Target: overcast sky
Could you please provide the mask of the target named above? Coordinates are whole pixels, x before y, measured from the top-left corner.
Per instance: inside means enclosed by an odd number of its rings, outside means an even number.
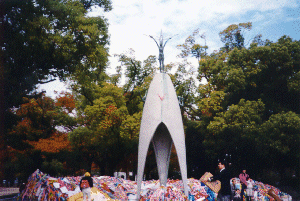
[[[205,34],[209,53],[220,48],[224,45],[220,40],[219,33],[231,24],[235,24],[247,22],[252,22],[252,30],[245,33],[246,42],[250,41],[256,34],[262,34],[263,40],[268,39],[275,42],[283,35],[287,35],[296,40],[300,40],[300,0],[197,0],[112,0],[113,10],[109,12],[103,12],[102,9],[94,7],[89,13],[89,16],[103,16],[108,19],[109,25],[110,42],[109,51],[111,56],[110,61],[109,73],[114,73],[114,68],[118,65],[117,60],[113,55],[124,53],[131,48],[135,51],[136,59],[143,61],[150,55],[154,55],[158,56],[158,49],[154,41],[148,36],[150,35],[158,39],[162,30],[164,38],[168,38],[174,36],[167,44],[164,50],[165,60],[165,64],[172,62],[176,62],[179,51],[176,46],[183,43],[188,36],[192,34],[194,30],[199,29],[199,37],[196,37],[196,42],[204,46],[204,39],[200,38],[200,35]],[[65,88],[64,84],[58,82],[54,82],[49,84],[41,86],[40,89],[45,89],[48,95],[53,96],[53,91]],[[194,57],[189,60],[195,64],[196,60]]]

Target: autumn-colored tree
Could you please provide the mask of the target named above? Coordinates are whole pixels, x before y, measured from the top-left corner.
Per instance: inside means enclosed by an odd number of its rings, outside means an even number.
[[[40,137],[48,137],[53,129],[52,125],[46,125],[48,120],[46,116],[42,116],[40,120],[45,122],[39,122],[41,127],[35,126],[36,122],[31,118],[24,118],[21,123],[16,114],[10,111],[15,108],[19,108],[23,101],[23,97],[32,98],[37,99],[41,94],[34,93],[37,84],[51,82],[57,78],[64,80],[71,77],[72,78],[82,79],[82,74],[86,75],[92,72],[97,72],[93,75],[101,76],[105,70],[108,55],[107,51],[108,37],[108,25],[107,20],[103,17],[89,17],[85,15],[92,6],[99,6],[106,11],[112,10],[111,0],[77,0],[79,1],[67,0],[60,1],[52,0],[25,0],[23,1],[0,1],[0,17],[1,21],[0,30],[0,41],[1,45],[0,54],[0,87],[2,91],[0,101],[1,118],[5,121],[0,121],[4,127],[1,131],[0,144],[5,147],[0,147],[0,155],[7,145],[15,146],[19,143],[18,149],[22,149],[27,148],[21,143],[22,139],[29,138],[37,140]],[[21,132],[32,132],[25,137]],[[0,157],[0,169],[4,163]],[[10,131],[9,139],[5,138]],[[27,130],[31,125],[33,130]],[[12,134],[14,129],[18,134]]]
[[[66,92],[63,91],[56,97],[55,102],[56,109],[53,113],[55,114],[55,121],[57,126],[58,126],[65,131],[69,132],[70,131],[74,130],[77,126],[76,109],[76,102],[73,94]]]
[[[49,138],[55,130],[55,126],[51,112],[55,109],[54,101],[50,98],[43,95],[40,98],[32,99],[24,98],[24,103],[19,108],[14,111],[15,115],[18,116],[18,121],[16,125],[9,132],[6,137],[8,140],[7,144],[12,148],[11,154],[15,156],[11,158],[7,158],[6,163],[8,166],[6,171],[11,171],[13,174],[21,176],[24,179],[25,178],[36,169],[37,169],[42,161],[39,151],[33,149],[33,147],[27,142],[33,141],[37,141],[44,138],[44,139]],[[20,163],[23,162],[26,169],[20,168]],[[22,158],[27,158],[28,160],[24,162]],[[33,163],[34,160],[37,163]]]
[[[16,175],[21,175],[25,178],[29,171],[34,171],[34,168],[41,168],[41,164],[47,162],[47,160],[51,160],[59,155],[63,152],[69,152],[71,155],[71,146],[66,134],[59,132],[56,128],[63,123],[70,122],[75,122],[74,117],[70,116],[74,111],[75,103],[73,96],[69,93],[63,92],[54,100],[44,95],[36,99],[32,98],[33,99],[24,98],[25,103],[13,112],[18,116],[19,120],[7,136],[8,143],[12,147],[10,153],[15,155],[8,160],[7,164],[11,164],[18,167],[14,170]],[[19,168],[19,165],[22,161],[22,157],[30,158],[32,161],[37,161],[33,165],[31,164],[29,169],[25,169]],[[61,163],[65,162],[66,158],[60,157]],[[70,123],[62,128],[68,128],[72,126]],[[68,119],[74,119],[71,121]]]
[[[68,139],[67,134],[63,133],[55,132],[57,133],[52,134],[51,137],[44,139],[42,138],[37,141],[27,141],[34,149],[39,150],[42,152],[49,153],[58,153],[63,150],[70,150],[71,148],[70,143]]]
[[[118,164],[125,155],[130,153],[132,149],[132,144],[137,143],[137,138],[139,127],[139,123],[141,115],[137,114],[132,116],[128,114],[125,99],[122,88],[119,87],[112,84],[103,82],[100,86],[94,84],[94,89],[89,97],[93,97],[93,101],[87,100],[85,95],[77,94],[78,108],[77,106],[78,123],[78,127],[69,133],[69,138],[73,146],[75,147],[83,153],[86,165],[86,168],[90,169],[93,162],[99,165],[102,174],[112,175]]]
[[[29,147],[25,146],[27,140],[32,141],[36,141],[42,138],[48,138],[54,133],[55,129],[55,125],[53,120],[53,116],[51,112],[55,110],[55,106],[54,101],[50,98],[43,95],[42,97],[36,99],[32,99],[24,98],[25,103],[20,106],[14,113],[20,118],[17,124],[8,134],[10,145],[16,149],[23,150]]]

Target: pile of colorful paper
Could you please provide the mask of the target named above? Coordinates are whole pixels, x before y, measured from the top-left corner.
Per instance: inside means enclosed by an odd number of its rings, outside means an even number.
[[[275,195],[276,195],[282,199],[280,200],[292,200],[291,196],[283,192],[282,192],[277,188],[273,186],[267,184],[263,184],[263,183],[258,181],[254,181],[254,191],[258,192],[257,193],[257,199],[260,200],[274,200],[268,193],[270,189],[272,189]]]
[[[29,178],[26,187],[20,195],[21,200],[57,200],[61,197],[66,197],[70,200],[77,200],[72,198],[79,196],[80,192],[79,185],[81,177],[80,176],[74,177],[63,177],[55,178],[43,173],[39,170],[36,170]],[[160,186],[159,180],[142,181],[141,192],[141,200],[147,201],[154,200],[183,200],[198,201],[205,200],[212,201],[216,199],[217,194],[210,189],[203,183],[196,179],[192,178],[188,179],[189,193],[188,197],[184,195],[183,184],[181,180],[168,180],[167,185],[165,186]],[[137,185],[135,181],[125,180],[120,178],[105,176],[98,177],[93,177],[93,184],[107,199],[103,200],[136,200],[136,195]],[[267,195],[267,192],[271,187],[277,195],[282,196],[286,195],[276,188],[272,186],[255,181],[255,189],[258,193],[257,200],[272,200],[272,197]]]
[[[255,200],[261,201],[272,200],[276,200],[271,196],[268,194],[269,190],[272,189],[273,193],[277,196],[282,200],[287,201],[291,201],[292,199],[292,197],[286,193],[285,193],[281,191],[277,188],[268,184],[265,184],[261,182],[253,180],[254,201]],[[241,189],[241,186],[239,178],[235,178],[235,179],[237,182],[235,186],[237,187],[235,188]]]

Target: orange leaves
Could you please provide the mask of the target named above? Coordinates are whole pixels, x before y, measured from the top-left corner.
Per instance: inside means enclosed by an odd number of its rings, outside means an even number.
[[[23,140],[37,140],[41,138],[49,137],[50,134],[54,132],[54,120],[53,122],[54,117],[53,112],[55,109],[54,101],[50,98],[43,95],[38,98],[34,98],[30,99],[26,98],[23,99],[24,103],[14,112],[20,119],[20,120],[9,133],[12,134],[22,136]]]
[[[117,110],[117,107],[113,106],[115,105],[110,105],[110,107],[109,105],[107,109],[106,107],[106,112],[109,116],[110,115]]]
[[[55,105],[59,107],[65,108],[68,112],[69,113],[71,113],[75,107],[75,100],[73,95],[67,92],[61,92],[59,96],[56,98],[56,102]]]
[[[107,129],[111,127],[112,125],[112,121],[108,119],[103,120],[100,124],[100,127],[103,129]]]
[[[61,143],[57,134],[52,135],[57,130],[54,128],[64,120],[63,118],[73,111],[75,108],[75,102],[74,98],[72,94],[65,92],[61,92],[55,101],[49,97],[42,95],[41,97],[29,99],[24,97],[24,103],[15,111],[16,115],[20,117],[20,120],[14,128],[10,132],[11,136],[19,135],[21,141],[28,143],[38,147],[39,150],[48,149],[44,152],[58,152],[60,148],[66,146],[62,141]],[[30,142],[28,141],[39,141],[37,142]],[[52,144],[56,141],[56,145]],[[53,147],[53,151],[52,149],[48,147]],[[43,144],[46,146],[43,148]],[[48,146],[49,143],[52,146]]]
[[[106,107],[106,112],[107,114],[106,119],[109,119],[110,122],[114,124],[118,122],[120,119],[120,118],[117,112],[118,108],[116,106],[112,105],[110,105],[110,107],[109,105],[107,109]]]
[[[27,117],[31,118],[45,115],[48,111],[50,111],[54,110],[54,103],[52,99],[43,95],[41,98],[33,99],[35,98],[30,99],[26,98],[23,99],[25,102],[17,109],[16,114],[20,117]]]
[[[21,128],[28,128],[26,129],[30,128],[32,123],[30,119],[26,117],[24,118],[19,122],[17,126],[19,126]]]
[[[212,115],[212,113],[208,111],[210,110],[208,109],[205,109],[201,110],[202,115],[204,116],[211,117]]]
[[[68,139],[66,134],[55,133],[49,138],[45,139],[41,139],[38,141],[37,142],[33,141],[28,141],[28,143],[32,145],[36,150],[40,150],[41,152],[56,153],[57,153],[62,150],[71,148],[70,142]]]
[[[107,129],[111,127],[117,123],[119,122],[120,118],[117,113],[116,113],[118,109],[117,107],[113,105],[109,105],[105,110],[105,119],[100,123],[100,127],[103,129]]]

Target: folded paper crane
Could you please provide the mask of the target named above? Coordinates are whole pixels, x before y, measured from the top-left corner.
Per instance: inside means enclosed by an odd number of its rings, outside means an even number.
[[[159,176],[160,184],[166,186],[169,166],[172,143],[173,142],[177,153],[184,189],[185,195],[188,196],[187,179],[186,154],[184,132],[182,118],[176,92],[169,76],[165,73],[157,73],[154,77],[150,85],[144,107],[143,112],[140,130],[139,140],[138,159],[137,186],[137,197],[140,197],[141,184],[144,172],[146,157],[151,140],[152,141],[155,153]]]

